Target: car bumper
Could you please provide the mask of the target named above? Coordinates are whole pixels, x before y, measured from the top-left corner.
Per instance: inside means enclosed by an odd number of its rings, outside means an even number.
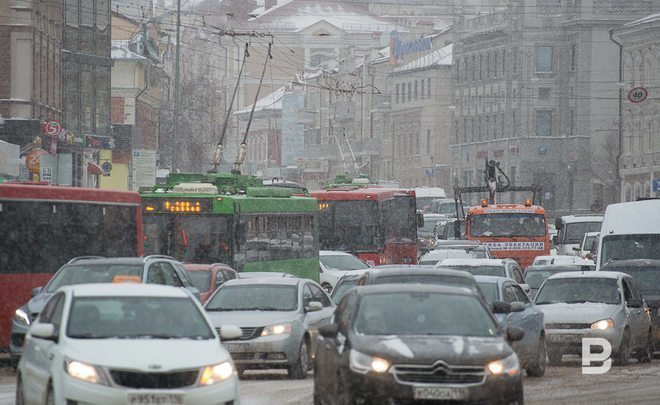
[[[279,368],[286,367],[295,363],[299,355],[300,339],[292,335],[282,335],[280,336],[271,336],[261,337],[247,341],[232,341],[223,344],[225,348],[230,354],[236,366],[244,369],[249,368]]]
[[[512,376],[507,375],[498,377],[486,376],[481,383],[472,385],[454,384],[402,383],[395,378],[392,372],[381,374],[370,373],[366,374],[361,374],[350,371],[346,382],[356,397],[368,399],[375,403],[400,404],[412,404],[427,400],[440,400],[449,401],[453,404],[463,403],[468,404],[512,404],[522,400],[523,396],[522,373]],[[459,397],[447,398],[421,398],[417,392],[421,388],[428,395],[435,388],[447,392],[459,393]]]
[[[23,347],[25,336],[29,327],[12,320],[12,323],[10,335],[10,340],[9,351],[12,359],[19,359],[23,352]]]
[[[137,389],[118,386],[109,386],[82,382],[66,376],[60,393],[56,392],[57,398],[56,403],[68,404],[73,403],[78,405],[89,404],[104,404],[108,405],[119,404],[142,404],[175,403],[180,399],[186,404],[230,404],[235,405],[239,404],[239,387],[238,378],[234,376],[228,380],[210,386],[198,387],[190,387],[178,389]],[[130,397],[135,394],[140,397]]]
[[[558,350],[564,354],[582,354],[582,340],[585,338],[601,338],[607,340],[615,351],[620,345],[623,334],[623,328],[614,328],[606,330],[580,329],[546,329],[546,344],[549,350]]]

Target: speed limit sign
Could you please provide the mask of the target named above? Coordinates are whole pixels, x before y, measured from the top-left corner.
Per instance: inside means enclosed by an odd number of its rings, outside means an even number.
[[[644,101],[648,96],[648,91],[646,88],[642,87],[636,87],[631,90],[628,94],[628,98],[630,102],[635,103],[640,103]]]
[[[55,137],[59,136],[62,130],[62,128],[60,122],[55,120],[51,120],[46,124],[45,129],[46,134],[51,137]]]

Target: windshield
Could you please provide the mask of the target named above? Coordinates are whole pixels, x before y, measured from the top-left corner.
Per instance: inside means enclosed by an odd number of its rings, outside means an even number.
[[[355,331],[360,334],[373,335],[448,335],[490,337],[498,335],[497,328],[488,311],[475,296],[419,292],[402,292],[400,293],[376,294],[364,296],[359,305],[355,326]]]
[[[600,231],[602,222],[599,221],[595,222],[579,222],[565,223],[562,228],[558,232],[558,242],[564,244],[580,244],[587,232],[595,232]]]
[[[495,301],[499,300],[498,290],[498,286],[496,283],[482,282],[478,282],[478,285],[482,292],[487,302],[491,304]]]
[[[620,303],[620,296],[616,279],[587,277],[583,278],[564,278],[547,280],[543,286],[539,291],[535,301],[537,305],[541,305],[559,303],[601,303],[614,305]]]
[[[425,212],[431,212],[432,204],[433,206],[433,201],[437,199],[437,197],[416,197],[416,203],[417,209],[419,209]]]
[[[421,233],[432,234],[434,230],[437,223],[442,221],[440,219],[436,218],[424,218],[424,225],[422,228],[418,228],[418,233]]]
[[[199,339],[213,339],[214,335],[204,316],[190,298],[140,297],[80,297],[74,299],[71,306],[66,332],[68,337],[79,339],[132,338],[146,338],[167,339],[176,338]]]
[[[456,216],[456,205],[455,201],[451,200],[434,200],[432,211],[433,213],[442,214],[449,216]],[[464,204],[464,210],[467,210],[467,206]]]
[[[546,234],[546,225],[545,216],[541,214],[507,213],[499,213],[497,214],[485,214],[471,215],[469,219],[470,233],[471,237],[478,237],[482,236],[489,237],[514,236],[535,237],[544,237]]]
[[[345,271],[346,270],[366,269],[370,267],[369,266],[357,258],[351,255],[321,255],[320,260],[327,268]]]
[[[474,275],[495,276],[502,277],[506,277],[506,271],[504,266],[495,266],[481,265],[477,266],[457,265],[441,265],[437,267],[444,268],[450,268],[455,270],[459,270],[466,271]]]
[[[630,235],[609,235],[603,236],[602,242],[601,265],[605,265],[612,260],[641,259],[660,259],[660,234],[634,234]]]
[[[412,196],[406,195],[397,195],[392,199],[383,202],[383,224],[385,228],[385,237],[387,242],[401,242],[416,243],[417,239],[417,222],[415,204],[415,200]]]
[[[297,309],[298,305],[297,285],[291,285],[253,284],[255,285],[246,285],[222,286],[204,306],[207,311],[253,311],[257,310],[266,311],[292,311]]]
[[[599,237],[598,235],[595,235],[591,236],[585,236],[583,244],[582,249],[588,251],[593,250],[597,248],[597,244]]]
[[[357,286],[360,278],[356,277],[357,278],[344,279],[340,280],[332,291],[331,297],[334,302],[338,304],[341,300],[346,294],[349,290]]]
[[[435,275],[431,274],[401,274],[397,275],[389,275],[376,277],[373,284],[389,284],[393,283],[400,284],[413,284],[411,283],[424,284],[453,285],[467,287],[473,290],[473,284],[469,278],[465,277],[461,277],[439,274]]]
[[[613,262],[608,265],[600,269],[603,271],[613,271],[626,273],[632,276],[635,280],[642,294],[655,295],[660,295],[660,268],[651,266],[633,266],[621,265],[615,262]]]
[[[51,293],[63,286],[90,283],[112,283],[116,276],[136,276],[142,279],[143,265],[113,264],[97,264],[91,265],[79,264],[64,266],[49,282],[44,289],[45,292]]]
[[[326,201],[328,207],[320,210],[319,217],[320,230],[319,234],[321,249],[328,250],[340,250],[369,251],[376,250],[378,245],[377,239],[379,223],[378,203],[374,201]]]
[[[533,271],[528,268],[525,273],[525,280],[529,287],[533,289],[538,289],[545,280],[552,275],[562,272],[571,271],[578,271],[579,269],[577,266],[575,269],[565,270],[559,270],[555,271],[549,270],[533,270]]]
[[[210,290],[211,284],[211,278],[212,274],[210,270],[197,270],[193,271],[187,271],[187,273],[194,287],[195,287],[201,292],[206,292]]]

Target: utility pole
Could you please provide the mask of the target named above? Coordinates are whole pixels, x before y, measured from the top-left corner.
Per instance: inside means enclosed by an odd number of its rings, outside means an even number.
[[[177,0],[176,32],[175,64],[175,77],[174,100],[173,125],[171,144],[171,173],[175,173],[177,164],[176,157],[177,150],[176,146],[178,125],[179,95],[179,83],[180,69],[179,64],[180,42],[180,18],[181,0]]]

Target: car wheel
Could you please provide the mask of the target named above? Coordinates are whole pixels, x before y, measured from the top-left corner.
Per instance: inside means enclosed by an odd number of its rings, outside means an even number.
[[[653,331],[649,331],[647,337],[644,347],[640,349],[638,354],[637,359],[639,363],[646,363],[651,362],[655,350],[654,345],[654,336],[652,332]]]
[[[16,384],[16,392],[15,401],[16,405],[24,405],[23,389],[21,375],[19,374],[17,375]]]
[[[562,353],[558,350],[554,349],[556,350],[548,350],[548,363],[552,366],[558,366],[561,364],[562,358]]]
[[[629,361],[630,351],[630,339],[628,330],[625,330],[623,336],[621,343],[614,356],[614,362],[613,362],[615,366],[623,366],[627,365]]]
[[[55,405],[55,398],[53,389],[52,385],[53,384],[49,385],[46,398],[45,405]]]
[[[545,341],[544,336],[541,336],[539,339],[537,351],[537,356],[535,360],[532,365],[526,369],[528,376],[533,377],[541,377],[545,374],[547,353]],[[561,362],[561,356],[560,359]]]
[[[331,284],[327,283],[322,283],[321,286],[326,293],[329,294],[331,293],[333,288]]]
[[[306,378],[309,368],[309,355],[307,346],[307,342],[305,338],[303,338],[300,347],[298,358],[296,362],[288,368],[288,375],[290,379],[302,379]]]

